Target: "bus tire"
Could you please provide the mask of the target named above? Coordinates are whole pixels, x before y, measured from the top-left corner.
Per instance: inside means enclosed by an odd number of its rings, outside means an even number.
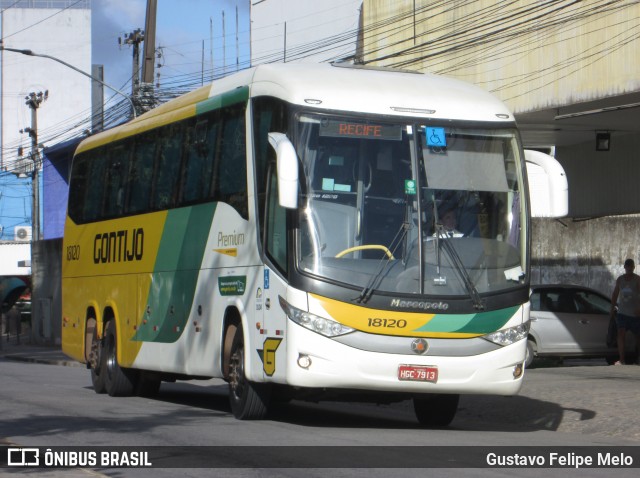
[[[89,346],[91,350],[89,354],[88,362],[87,362],[90,369],[91,378],[94,391],[98,394],[102,394],[106,393],[105,378],[106,373],[104,370],[104,354],[102,348],[102,341],[98,338],[97,329],[95,322],[95,318],[90,317],[86,324],[93,327],[92,338]]]
[[[109,396],[129,396],[133,394],[135,386],[136,379],[135,370],[124,369],[119,366],[117,359],[117,340],[115,324],[115,320],[109,320],[105,327],[105,334],[103,342],[103,349],[101,354],[103,363],[101,372],[104,373],[104,378],[106,390]]]
[[[246,355],[242,328],[238,327],[235,331],[231,348],[229,362],[229,396],[231,409],[235,418],[242,420],[255,420],[264,418],[267,414],[270,397],[270,387],[266,384],[262,384],[251,382],[246,378],[244,371]]]
[[[460,395],[458,394],[430,394],[413,399],[415,413],[418,420],[421,425],[428,428],[440,428],[448,426],[452,421],[457,411]]]
[[[90,370],[92,383],[94,391],[98,394],[102,394],[106,393],[106,387],[104,381],[104,374],[100,374],[100,370],[92,368]]]

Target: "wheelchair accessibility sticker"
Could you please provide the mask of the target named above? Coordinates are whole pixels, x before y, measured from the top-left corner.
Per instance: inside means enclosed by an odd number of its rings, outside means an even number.
[[[442,127],[426,127],[426,137],[427,145],[433,147],[447,147],[446,140],[445,129]]]

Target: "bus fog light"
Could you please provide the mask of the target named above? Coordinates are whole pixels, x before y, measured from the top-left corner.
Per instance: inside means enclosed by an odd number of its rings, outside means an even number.
[[[307,355],[300,354],[298,358],[297,362],[300,367],[304,369],[308,369],[311,365],[312,362],[310,357]]]
[[[515,379],[516,379],[522,376],[524,368],[522,363],[518,364],[514,367],[513,375]]]

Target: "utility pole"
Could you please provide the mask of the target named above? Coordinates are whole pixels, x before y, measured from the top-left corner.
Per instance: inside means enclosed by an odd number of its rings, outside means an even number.
[[[31,158],[33,162],[32,183],[33,190],[32,223],[32,277],[34,268],[33,253],[34,243],[40,239],[39,208],[39,162],[37,115],[37,111],[41,104],[48,99],[48,90],[43,93],[41,92],[36,93],[32,92],[25,98],[26,104],[31,110],[31,127],[24,130],[28,133],[31,139]]]
[[[123,42],[133,47],[132,80],[132,90],[131,97],[137,98],[140,86],[140,55],[139,51],[140,45],[144,40],[146,34],[140,30],[142,29],[137,29],[132,32],[119,39],[120,45]]]
[[[142,82],[152,86],[154,81],[155,44],[156,19],[157,13],[157,0],[147,0],[147,5],[145,25],[144,52],[144,59],[142,71]]]
[[[156,53],[155,42],[156,24],[157,4],[157,0],[147,0],[147,6],[145,23],[144,56],[142,70],[141,97],[141,106],[143,111],[149,111],[155,106],[154,81],[154,69]]]
[[[31,139],[31,158],[33,162],[32,183],[32,234],[30,251],[32,316],[32,320],[38,320],[39,308],[32,306],[38,303],[35,300],[37,296],[36,291],[39,287],[38,281],[40,277],[38,270],[36,246],[40,238],[39,178],[39,166],[40,168],[39,154],[37,116],[37,111],[41,104],[48,99],[48,90],[43,93],[41,92],[36,93],[31,91],[25,98],[26,104],[31,110],[31,128],[25,128]]]

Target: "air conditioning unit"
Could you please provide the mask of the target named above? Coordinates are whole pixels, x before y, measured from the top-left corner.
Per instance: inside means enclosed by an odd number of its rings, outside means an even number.
[[[14,237],[16,241],[31,241],[32,239],[32,227],[28,226],[20,226],[14,228]]]

